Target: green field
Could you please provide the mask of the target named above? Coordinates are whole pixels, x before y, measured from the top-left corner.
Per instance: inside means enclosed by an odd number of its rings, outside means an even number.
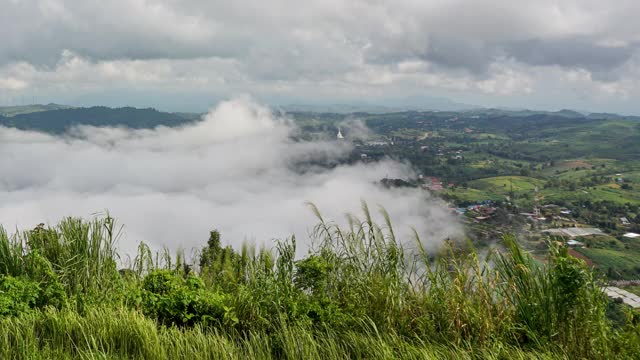
[[[640,252],[636,250],[632,251],[625,249],[618,250],[614,249],[592,248],[577,248],[576,250],[586,256],[593,261],[597,268],[599,268],[603,274],[611,274],[608,272],[613,271],[612,276],[627,279],[636,279],[640,278]]]
[[[475,180],[469,183],[471,187],[483,190],[497,193],[501,195],[506,195],[512,190],[516,192],[527,191],[534,191],[536,186],[540,188],[544,185],[544,181],[530,177],[518,176],[500,176],[502,177],[497,177]]]
[[[627,190],[622,189],[619,184],[613,183],[604,184],[591,187],[578,187],[574,190],[559,188],[545,188],[546,181],[538,178],[517,176],[501,176],[479,179],[468,182],[468,188],[448,189],[448,194],[456,196],[465,201],[502,200],[512,192],[517,196],[524,197],[526,203],[530,203],[533,198],[536,185],[542,203],[577,200],[604,201],[610,201],[620,204],[630,203],[635,204],[640,204],[640,186]],[[571,175],[566,175],[562,178],[580,178],[586,175],[572,172]],[[638,175],[634,173],[633,178],[636,179]]]

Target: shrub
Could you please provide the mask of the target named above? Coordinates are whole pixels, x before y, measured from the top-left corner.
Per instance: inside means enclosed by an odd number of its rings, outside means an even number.
[[[225,306],[225,295],[204,289],[204,282],[198,277],[189,274],[186,279],[168,270],[156,270],[147,275],[142,282],[142,291],[138,300],[144,314],[153,318],[165,325],[191,326],[198,323],[219,325],[226,321],[233,323],[234,317],[230,308]]]
[[[37,283],[24,278],[19,278],[0,275],[0,316],[16,316],[29,311],[35,307],[37,302],[38,296],[40,289]]]

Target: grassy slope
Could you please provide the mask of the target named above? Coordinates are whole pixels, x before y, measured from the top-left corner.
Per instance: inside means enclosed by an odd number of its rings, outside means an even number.
[[[475,180],[468,183],[468,188],[459,188],[448,190],[448,194],[456,196],[462,200],[472,201],[491,200],[504,200],[512,191],[517,194],[527,194],[532,197],[536,186],[538,186],[541,194],[544,183],[544,181],[536,178],[521,176],[500,176]]]
[[[593,261],[596,266],[605,272],[610,268],[620,276],[624,278],[635,279],[640,278],[640,252],[631,250],[623,250],[596,248],[578,248],[577,251],[583,254]]]
[[[520,176],[499,176],[501,177],[496,177],[481,179],[470,182],[470,185],[475,188],[496,193],[500,195],[507,195],[512,189],[514,192],[527,191],[533,191],[537,185],[540,189],[544,185],[544,181],[530,177]]]

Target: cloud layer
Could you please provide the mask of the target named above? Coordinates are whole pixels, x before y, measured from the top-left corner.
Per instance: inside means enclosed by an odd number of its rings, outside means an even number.
[[[297,164],[342,158],[351,150],[347,142],[326,141],[298,142],[291,137],[297,130],[287,119],[274,115],[270,110],[245,98],[222,103],[206,115],[201,122],[181,128],[159,128],[151,130],[79,127],[63,137],[58,137],[0,127],[0,223],[7,227],[30,228],[43,221],[53,223],[68,215],[87,217],[93,213],[108,210],[125,226],[126,234],[119,245],[130,252],[140,240],[156,246],[191,249],[203,245],[211,229],[218,228],[227,242],[237,245],[245,240],[262,243],[296,234],[303,251],[308,244],[308,232],[317,221],[304,202],[310,201],[316,204],[326,218],[342,222],[346,213],[359,214],[360,200],[366,200],[372,208],[382,204],[390,213],[397,232],[406,239],[414,225],[428,244],[435,245],[445,237],[460,234],[455,221],[441,206],[418,189],[385,189],[376,184],[383,177],[404,177],[413,175],[408,165],[390,161],[340,166],[330,169],[307,167],[302,172]]]
[[[184,92],[222,96],[246,92],[285,101],[294,98],[334,100],[395,97],[415,94],[448,95],[470,101],[502,103],[542,104],[548,107],[579,106],[640,111],[630,100],[639,93],[638,50],[640,42],[640,25],[635,19],[640,3],[633,0],[619,0],[615,4],[590,0],[519,0],[439,1],[310,0],[303,3],[285,0],[264,2],[247,0],[229,2],[197,0],[26,0],[7,0],[0,15],[0,33],[4,34],[0,52],[0,100],[13,101],[23,95],[55,100],[54,95],[64,91],[68,100],[81,99],[83,93],[116,94],[121,88],[158,92],[153,106]],[[141,95],[131,101],[144,102]],[[577,72],[586,76],[572,76]]]

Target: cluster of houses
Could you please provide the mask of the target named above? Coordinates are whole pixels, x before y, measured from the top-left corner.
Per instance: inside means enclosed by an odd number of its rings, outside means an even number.
[[[373,147],[379,146],[383,146],[392,145],[395,143],[391,142],[390,143],[386,141],[374,140],[376,141],[368,141],[364,143],[364,145],[369,146],[375,146]]]
[[[463,151],[461,150],[446,150],[448,149],[441,147],[443,146],[437,146],[433,148],[433,149],[438,157],[448,156],[453,159],[463,159]],[[426,151],[432,148],[431,147],[430,145],[420,145],[419,147],[421,151],[425,152]]]
[[[445,184],[440,178],[436,177],[419,175],[418,179],[421,183],[421,187],[426,190],[435,191],[442,191],[446,187],[450,188],[456,185],[452,183]]]
[[[425,189],[433,191],[442,191],[444,188],[442,181],[439,178],[435,177],[421,177],[420,178],[421,174],[418,179],[422,181],[422,188]]]
[[[492,217],[496,210],[495,204],[490,200],[486,200],[480,202],[476,204],[461,208],[450,209],[458,215],[464,215],[469,213],[474,220],[478,222],[486,220]]]

